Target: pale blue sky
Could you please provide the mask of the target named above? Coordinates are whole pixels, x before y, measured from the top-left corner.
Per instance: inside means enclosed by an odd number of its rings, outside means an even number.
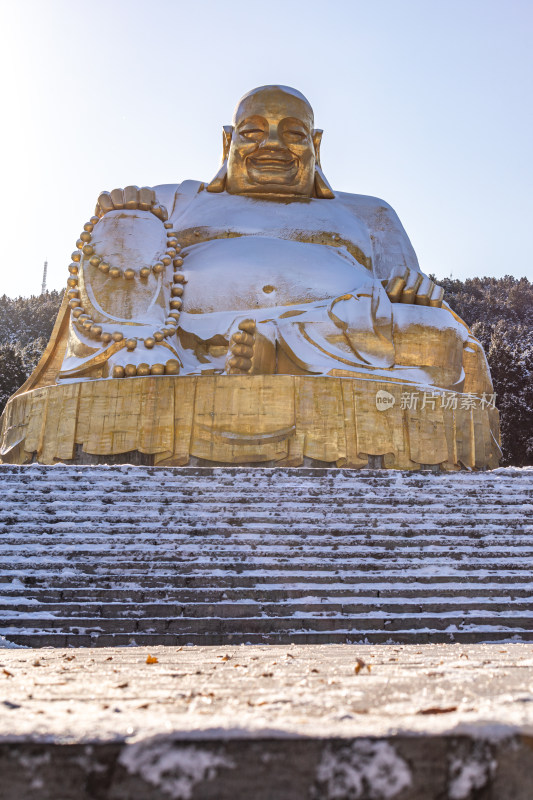
[[[73,246],[101,190],[130,184],[147,185],[190,178],[209,180],[217,171],[221,149],[221,125],[230,122],[235,103],[246,90],[267,83],[284,83],[300,89],[314,105],[316,126],[324,128],[321,164],[334,189],[381,196],[395,207],[418,254],[422,269],[440,276],[511,275],[533,277],[533,258],[530,249],[533,215],[532,185],[533,3],[529,0],[314,0],[296,3],[272,0],[267,3],[164,0],[0,0],[0,59],[2,118],[0,229],[2,248],[1,295],[39,293],[44,257],[49,257],[49,288],[64,287]]]

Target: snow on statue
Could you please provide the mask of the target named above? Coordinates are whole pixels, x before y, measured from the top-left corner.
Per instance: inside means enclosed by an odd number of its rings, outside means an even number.
[[[42,385],[42,375],[53,376],[53,383],[170,375],[188,376],[263,375],[319,376],[393,382],[477,395],[492,393],[489,370],[481,345],[443,300],[443,291],[421,272],[413,248],[394,210],[381,199],[332,191],[320,167],[321,130],[315,129],[312,107],[301,93],[286,86],[264,86],[247,93],[237,105],[232,124],[223,128],[223,164],[209,184],[193,180],[147,188],[132,186],[100,194],[94,217],[85,224],[72,257],[68,292],[49,350],[25,390]]]

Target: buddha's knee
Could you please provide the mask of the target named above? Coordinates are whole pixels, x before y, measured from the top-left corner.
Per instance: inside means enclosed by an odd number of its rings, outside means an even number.
[[[394,310],[393,336],[395,352],[395,364],[399,366],[430,368],[436,379],[437,384],[446,387],[454,386],[461,380],[463,367],[463,351],[468,338],[468,329],[446,310],[427,307],[397,306]]]

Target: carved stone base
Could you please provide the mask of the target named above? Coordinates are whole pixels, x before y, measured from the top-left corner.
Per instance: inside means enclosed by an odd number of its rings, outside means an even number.
[[[346,378],[279,375],[257,376],[223,376],[156,376],[81,382],[44,387],[15,396],[9,402],[2,417],[0,457],[4,463],[52,462],[89,463],[138,463],[160,465],[214,464],[302,466],[312,464],[359,468],[367,466],[403,469],[437,466],[447,470],[496,468],[500,457],[498,410],[488,407],[485,399],[389,381]]]

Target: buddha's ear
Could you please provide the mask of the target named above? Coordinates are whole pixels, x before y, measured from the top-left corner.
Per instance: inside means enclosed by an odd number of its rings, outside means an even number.
[[[315,153],[315,176],[314,183],[315,197],[323,199],[333,199],[335,196],[329,184],[322,171],[320,163],[320,148],[323,132],[321,129],[315,129],[312,135]]]
[[[314,129],[312,135],[313,142],[315,153],[315,159],[316,163],[320,168],[320,150],[321,142],[323,134],[323,130],[319,129]]]
[[[234,130],[233,126],[229,125],[225,125],[223,128],[223,156],[222,158],[223,162],[228,159],[232,135]]]
[[[206,188],[207,192],[219,193],[225,190],[227,174],[227,163],[233,131],[233,126],[223,126],[223,145],[222,164],[218,172]]]

